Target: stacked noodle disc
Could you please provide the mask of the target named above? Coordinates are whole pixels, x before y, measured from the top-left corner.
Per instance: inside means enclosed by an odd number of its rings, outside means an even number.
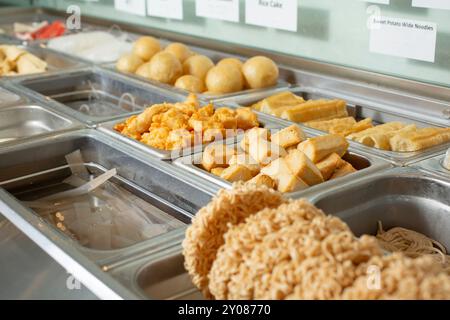
[[[189,228],[184,243],[185,266],[192,277],[194,284],[208,296],[220,299],[450,299],[450,279],[435,260],[429,257],[412,259],[398,253],[385,256],[375,237],[367,236],[356,238],[345,223],[336,217],[328,216],[305,200],[285,200],[278,194],[265,187],[249,185],[237,185],[233,190],[222,191],[211,203],[200,211]],[[372,286],[373,277],[382,279]]]
[[[217,250],[223,245],[224,241],[223,236],[231,226],[241,223],[249,216],[265,208],[275,208],[286,201],[281,194],[264,186],[256,187],[249,187],[242,184],[238,184],[231,190],[221,190],[217,196],[205,207],[200,210],[193,219],[192,224],[187,230],[185,239],[183,242],[183,254],[185,258],[185,266],[192,278],[193,283],[207,296],[209,296],[208,283],[208,275],[212,264],[216,257]]]

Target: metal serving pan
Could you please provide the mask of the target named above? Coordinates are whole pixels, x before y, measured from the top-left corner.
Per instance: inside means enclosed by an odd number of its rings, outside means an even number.
[[[348,223],[351,230],[358,236],[365,234],[376,234],[377,222],[381,221],[385,230],[395,227],[404,227],[424,234],[442,243],[446,248],[450,248],[450,180],[412,168],[393,168],[393,169],[370,176],[353,183],[343,186],[337,190],[330,191],[319,194],[311,199],[314,204],[328,214],[336,215]]]
[[[113,277],[139,297],[143,299],[155,299],[160,300],[164,299],[171,300],[179,299],[184,300],[200,300],[204,299],[202,293],[193,285],[189,275],[184,268],[184,258],[182,254],[181,240],[173,242],[172,246],[150,256],[137,259],[125,265],[121,265],[114,268],[110,271],[112,277]]]
[[[93,67],[50,76],[16,81],[11,89],[25,94],[46,103],[53,108],[71,116],[88,125],[94,126],[99,123],[128,116],[143,110],[146,105],[165,102],[175,102],[184,100],[184,96],[175,94],[131,80],[127,77]]]
[[[26,99],[17,94],[10,91],[5,88],[0,87],[0,108],[7,106],[10,106],[20,104],[26,101]]]
[[[288,82],[288,77],[289,71],[282,66],[279,66],[280,74],[278,83],[274,86],[262,89],[249,89],[227,94],[213,94],[209,95],[205,94],[198,94],[199,98],[207,101],[212,100],[229,98],[249,94],[256,94],[264,92],[270,92],[273,94],[280,91],[285,90],[292,85]],[[248,57],[232,54],[227,54],[222,52],[191,45],[189,43],[185,43],[190,49],[199,54],[207,56],[215,63],[216,63],[225,58],[236,58],[244,62]],[[188,92],[182,89],[177,88],[171,85],[165,84],[158,81],[147,79],[132,73],[125,73],[117,70],[115,64],[105,64],[104,67],[114,71],[142,81],[148,82],[156,86],[159,86],[168,90],[172,90],[179,93],[188,94]],[[164,39],[159,39],[163,47],[173,42]]]
[[[47,71],[42,73],[36,74],[21,75],[9,76],[4,76],[0,78],[1,79],[8,79],[31,78],[40,78],[45,75],[82,67],[86,65],[79,60],[71,57],[63,53],[60,53],[50,49],[45,48],[35,45],[26,45],[6,42],[5,44],[14,45],[36,56],[47,63]],[[0,44],[3,44],[1,40],[0,39]]]
[[[398,121],[410,124],[415,124],[419,127],[445,127],[447,126],[438,121],[433,122],[433,117],[424,117],[417,113],[412,112],[408,112],[408,109],[402,109],[398,107],[394,107],[384,104],[375,104],[369,101],[365,101],[354,97],[349,94],[340,93],[311,87],[296,87],[288,90],[302,97],[306,100],[326,98],[327,99],[342,99],[346,101],[349,115],[354,117],[358,120],[370,117],[375,124],[380,124],[393,121]],[[400,152],[386,151],[369,147],[355,141],[349,140],[354,146],[366,152],[381,156],[388,161],[397,165],[405,165],[422,159],[439,152],[449,147],[450,142],[415,152]],[[227,99],[219,99],[218,102],[225,103],[229,101],[242,105],[247,106],[257,102],[269,96],[273,95],[273,93],[260,93]],[[310,128],[300,124],[306,130],[318,134],[323,134],[323,131]],[[450,126],[450,119],[447,125]]]
[[[365,234],[375,235],[377,230],[377,222],[382,221],[384,230],[398,226],[408,228],[425,234],[440,242],[448,248],[450,247],[450,199],[448,195],[450,191],[450,179],[444,179],[409,168],[394,168],[390,170],[373,174],[333,190],[322,190],[310,195],[309,200],[328,214],[336,215],[348,223],[352,231],[358,236]],[[140,258],[125,265],[121,265],[111,270],[111,275],[139,296],[143,298],[160,299],[203,299],[201,292],[196,289],[184,267],[184,258],[182,254],[181,239],[173,242],[172,246],[149,257]]]
[[[44,135],[47,135],[58,132],[76,129],[83,125],[77,121],[67,118],[53,111],[47,109],[39,105],[23,105],[10,107],[0,108],[0,145],[10,143],[16,143],[28,138]]]
[[[421,161],[414,164],[413,166],[417,168],[422,169],[426,171],[431,172],[444,177],[449,178],[450,178],[450,170],[446,169],[443,164],[445,158],[445,154],[441,154]]]
[[[127,119],[126,117],[121,119],[103,123],[98,126],[98,129],[114,137],[115,138],[130,144],[139,149],[152,155],[164,160],[174,160],[184,156],[192,155],[197,152],[201,152],[207,144],[205,145],[200,145],[188,148],[170,151],[171,150],[163,150],[152,147],[131,138],[125,136],[114,130],[114,126],[118,123],[123,122]],[[260,112],[255,112],[262,127],[270,129],[281,127],[285,123]],[[233,137],[223,140],[228,144],[234,143],[240,137]],[[236,108],[238,105],[228,104],[224,105],[216,104],[215,108],[226,106],[232,108]]]
[[[15,12],[8,8],[0,10],[0,28],[3,32],[2,34],[7,37],[12,39],[16,39],[14,32],[14,22],[23,23],[39,23],[44,21],[48,21],[50,23],[56,20],[64,20],[64,17],[61,17],[43,12],[42,10],[29,10],[26,12],[22,10]]]
[[[325,189],[334,189],[337,187],[365,176],[371,173],[391,167],[389,163],[376,156],[369,154],[353,148],[349,148],[349,151],[343,158],[354,166],[359,171],[349,175],[322,183],[297,192],[286,193],[285,195],[293,198],[304,197],[308,194],[316,192]],[[200,164],[203,154],[202,152],[176,159],[173,163],[189,172],[215,184],[215,188],[211,192],[216,192],[221,188],[226,188],[228,189],[232,187],[231,183],[203,169]],[[241,150],[240,145],[236,143],[235,146],[238,150]]]
[[[0,209],[13,223],[21,218],[29,221],[25,234],[39,232],[56,244],[64,243],[72,248],[66,252],[70,254],[77,251],[94,261],[105,259],[120,258],[144,250],[148,251],[161,245],[176,234],[178,229],[183,229],[182,224],[189,223],[193,214],[210,200],[211,196],[200,187],[204,182],[188,175],[168,163],[147,157],[127,146],[95,130],[80,130],[33,140],[19,145],[0,148],[0,188]],[[53,194],[61,189],[67,190],[68,186],[61,182],[71,174],[65,159],[65,155],[79,149],[90,173],[100,173],[116,167],[118,175],[110,182],[125,190],[168,215],[182,222],[173,230],[150,239],[121,248],[112,247],[108,250],[101,250],[84,246],[58,230],[53,224],[47,222],[34,211],[17,200],[33,200],[40,195]]]

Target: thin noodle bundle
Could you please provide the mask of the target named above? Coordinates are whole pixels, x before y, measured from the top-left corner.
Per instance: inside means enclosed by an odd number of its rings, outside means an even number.
[[[385,250],[391,252],[403,252],[407,257],[415,258],[426,255],[430,255],[437,261],[441,263],[446,272],[450,273],[450,257],[447,253],[446,248],[440,243],[418,232],[404,228],[398,227],[393,228],[384,232],[381,221],[378,221],[378,231],[376,236],[381,247]]]

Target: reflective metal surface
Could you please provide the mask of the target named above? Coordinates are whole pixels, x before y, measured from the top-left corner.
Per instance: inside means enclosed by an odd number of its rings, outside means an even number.
[[[175,102],[184,100],[184,96],[146,85],[112,72],[95,68],[90,68],[46,77],[34,78],[17,81],[15,86],[9,87],[13,90],[20,91],[73,117],[86,124],[91,125],[133,114],[143,110],[145,106],[157,103],[168,102]]]
[[[26,106],[19,106],[0,109],[0,145],[4,143],[16,142],[22,139],[62,131],[70,130],[80,126],[81,124],[75,121],[67,119],[56,113],[37,105],[28,105]]]
[[[5,218],[0,213],[0,280],[1,286],[0,295],[0,299],[49,299],[64,300],[83,299],[90,300],[98,298],[63,268],[43,250]]]
[[[7,106],[15,105],[20,104],[20,103],[25,101],[25,99],[18,95],[4,88],[0,87],[0,108]]]
[[[446,169],[444,166],[444,160],[445,156],[446,155],[442,154],[419,162],[412,166],[422,169],[426,171],[431,172],[444,177],[449,178],[450,178],[450,170]]]
[[[446,248],[450,248],[450,179],[445,179],[411,168],[395,168],[385,172],[370,176],[355,183],[344,186],[332,192],[325,192],[313,198],[312,202],[328,214],[336,215],[345,221],[357,237],[363,234],[376,234],[377,222],[381,221],[385,230],[394,227],[402,227],[422,233],[443,244]]]

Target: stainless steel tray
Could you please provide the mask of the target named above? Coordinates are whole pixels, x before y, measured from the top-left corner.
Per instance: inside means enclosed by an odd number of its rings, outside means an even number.
[[[332,190],[345,184],[363,177],[367,175],[390,167],[390,164],[380,158],[353,148],[350,148],[348,153],[344,157],[344,159],[352,164],[359,171],[346,176],[319,184],[300,191],[284,194],[288,197],[297,198],[306,196],[309,194],[317,192],[325,189]],[[231,183],[203,169],[200,165],[203,153],[199,152],[190,156],[186,156],[178,159],[173,162],[176,166],[181,167],[187,171],[215,184],[215,189],[210,191],[217,192],[219,189],[224,188],[230,189],[233,185]],[[235,143],[235,148],[241,150],[240,145]]]
[[[120,140],[133,145],[134,147],[139,149],[152,155],[164,160],[173,160],[199,152],[203,151],[207,144],[205,145],[200,145],[188,148],[170,151],[158,149],[147,145],[136,140],[125,136],[114,130],[115,124],[125,121],[126,117],[121,119],[99,124],[98,129]],[[285,123],[260,112],[254,112],[258,115],[258,119],[262,127],[270,129],[278,128],[284,125]],[[239,137],[232,137],[224,140],[227,145],[233,143],[239,139]],[[220,107],[227,106],[231,108],[235,108],[239,106],[232,104],[216,104],[215,107]]]
[[[397,226],[413,229],[441,242],[448,248],[450,247],[450,199],[448,195],[450,191],[450,179],[443,179],[409,168],[395,168],[370,175],[334,190],[321,190],[309,196],[309,200],[328,214],[336,215],[348,223],[352,231],[358,236],[365,234],[375,235],[377,230],[377,222],[381,219],[385,230]],[[184,258],[182,254],[181,240],[173,242],[171,246],[149,257],[142,257],[127,264],[117,266],[111,270],[111,275],[137,295],[143,298],[160,299],[203,299],[202,294],[193,285],[184,267]]]
[[[45,21],[49,21],[50,23],[56,20],[64,20],[64,16],[58,16],[46,13],[39,9],[35,10],[25,10],[21,9],[17,10],[10,10],[13,8],[3,8],[0,12],[0,28],[4,31],[3,35],[9,37],[7,38],[15,39],[13,24],[16,22],[23,23],[37,23]]]
[[[445,157],[445,154],[441,154],[421,161],[414,164],[413,166],[417,168],[422,169],[426,171],[431,172],[444,177],[449,178],[450,178],[450,170],[447,170],[443,165]]]
[[[10,91],[5,88],[1,87],[0,88],[0,108],[19,104],[23,103],[27,100],[26,99],[17,94]]]
[[[266,92],[270,92],[273,94],[285,90],[292,85],[288,82],[289,71],[282,66],[279,66],[280,74],[278,83],[274,86],[262,89],[250,89],[228,94],[222,94],[218,95],[216,94],[211,95],[199,94],[199,98],[206,101],[229,98],[249,94],[256,94]],[[186,43],[190,49],[199,54],[207,56],[215,63],[219,62],[222,58],[236,58],[242,61],[246,60],[247,57],[234,54],[227,54],[222,52],[191,45]],[[103,66],[108,69],[128,76],[138,80],[148,82],[156,86],[159,86],[168,90],[184,94],[188,94],[188,92],[186,91],[167,84],[145,78],[132,73],[125,73],[117,70],[114,64],[104,64]],[[172,42],[161,38],[161,43],[164,47]]]
[[[75,120],[72,120],[61,115],[55,112],[38,105],[21,105],[10,107],[0,108],[0,146],[5,144],[16,143],[28,138],[55,133],[63,131],[73,130],[77,128],[81,128],[82,124]]]
[[[349,114],[359,120],[370,117],[375,124],[380,124],[393,121],[399,121],[411,124],[415,124],[419,127],[446,127],[446,125],[432,117],[424,117],[417,113],[383,104],[379,103],[378,104],[365,100],[356,98],[349,94],[340,93],[311,87],[297,87],[288,89],[295,94],[301,96],[306,100],[326,98],[327,99],[342,99],[346,101]],[[399,165],[403,165],[410,164],[437,153],[449,147],[450,142],[428,148],[421,151],[411,152],[400,152],[386,151],[369,147],[355,141],[349,140],[351,144],[363,151],[380,156],[394,164]],[[229,99],[220,99],[219,102],[223,103],[228,101],[247,106],[263,99],[273,94],[264,93],[250,95],[237,97]],[[322,134],[325,132],[299,124],[307,131],[318,134]],[[447,125],[450,126],[450,119]]]
[[[314,204],[328,214],[335,215],[339,217],[349,224],[350,229],[358,236],[365,234],[376,234],[377,222],[381,221],[385,230],[394,227],[403,227],[420,232],[442,243],[446,248],[450,248],[450,180],[412,168],[393,168],[393,169],[364,178],[357,182],[343,186],[338,190],[330,191],[319,194],[311,199]]]
[[[5,43],[16,45],[20,48],[25,50],[30,53],[36,56],[48,64],[47,71],[42,73],[25,75],[5,76],[1,77],[0,79],[6,80],[11,79],[17,79],[40,78],[44,75],[46,75],[83,67],[87,65],[86,64],[63,53],[60,53],[53,50],[41,47],[37,45],[17,45],[17,43]],[[0,42],[1,45],[1,39]]]
[[[131,115],[143,110],[146,105],[165,102],[175,102],[184,100],[184,96],[171,93],[158,88],[143,84],[112,72],[105,71],[94,67],[45,77],[20,80],[14,82],[14,86],[9,86],[11,90],[25,94],[69,115],[90,126],[94,126],[99,123]]]
[[[71,247],[70,253],[76,251],[100,264],[102,259],[121,259],[129,255],[159,247],[179,233],[177,229],[125,248],[109,250],[99,250],[83,247],[66,235],[59,231],[17,200],[17,197],[26,200],[51,186],[53,192],[70,173],[64,156],[76,150],[80,150],[89,168],[102,172],[113,168],[117,169],[118,175],[113,184],[119,185],[138,197],[183,222],[188,223],[195,212],[210,200],[212,196],[198,187],[205,184],[168,163],[147,157],[95,130],[81,130],[56,135],[49,138],[35,139],[19,145],[6,147],[0,150],[0,187],[7,190],[0,190],[0,209],[14,224],[20,219],[26,219],[29,224],[23,232],[32,234],[38,232],[56,245],[63,243]]]
[[[184,267],[184,258],[181,253],[182,249],[180,242],[174,242],[171,247],[154,254],[149,257],[140,258],[125,265],[117,266],[111,270],[111,276],[118,280],[122,284],[142,299],[155,299],[160,300],[164,299],[173,300],[177,299],[186,300],[200,300],[204,299],[203,295],[193,284],[189,276]]]

